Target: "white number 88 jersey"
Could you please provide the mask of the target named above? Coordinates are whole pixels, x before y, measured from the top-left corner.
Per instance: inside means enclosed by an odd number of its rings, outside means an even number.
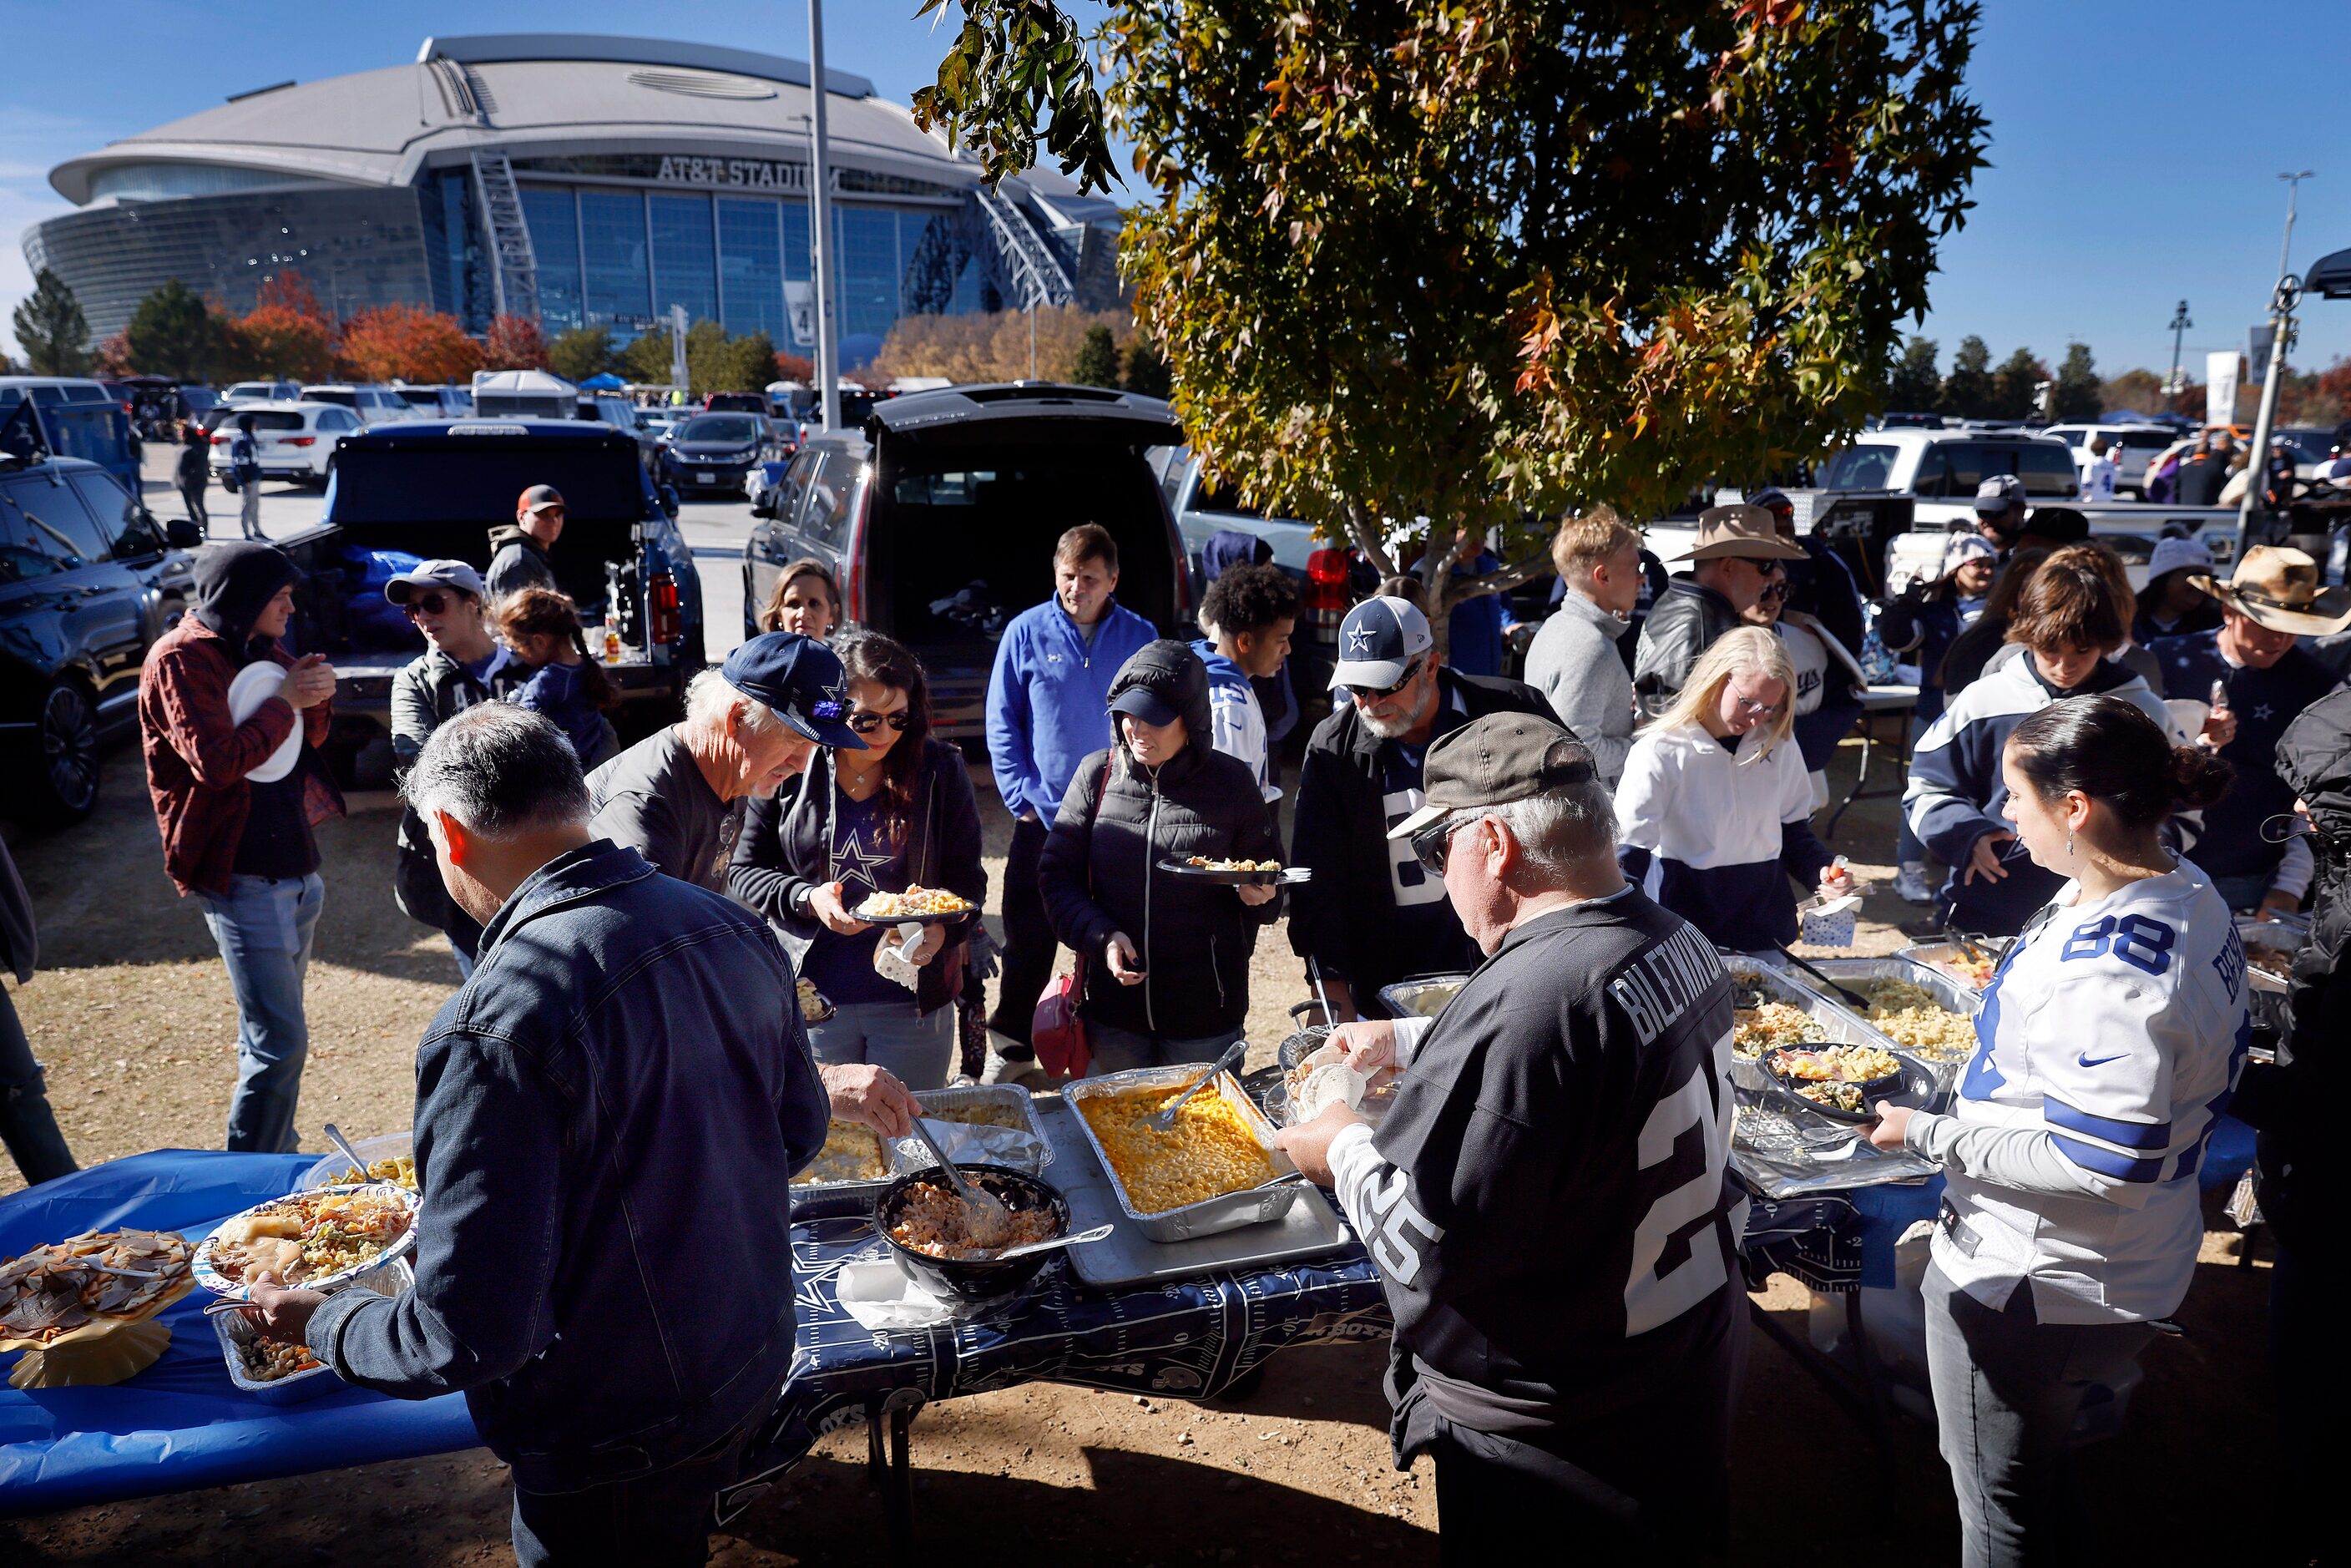
[[[2079,891],[2071,886],[2029,922],[1988,988],[1977,1019],[1978,1048],[1960,1077],[1955,1114],[1961,1126],[2039,1134],[2057,1160],[2034,1162],[2068,1188],[2064,1193],[2022,1189],[1996,1179],[2007,1158],[1969,1161],[1976,1176],[1952,1171],[1948,1220],[1936,1237],[1935,1256],[1946,1275],[1991,1305],[2002,1306],[2014,1280],[2032,1278],[2041,1322],[2090,1322],[2161,1316],[2176,1308],[2191,1274],[2202,1228],[2196,1176],[2217,1120],[2228,1104],[2249,1037],[2243,949],[2228,908],[2199,869],[2186,863],[2170,873],[2133,883],[2097,903],[2066,904]]]

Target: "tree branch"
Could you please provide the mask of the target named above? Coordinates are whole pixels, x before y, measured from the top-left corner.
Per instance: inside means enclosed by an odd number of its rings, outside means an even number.
[[[1350,499],[1346,504],[1349,532],[1353,542],[1383,578],[1395,575],[1397,568],[1380,540],[1376,531],[1365,517],[1359,503]]]

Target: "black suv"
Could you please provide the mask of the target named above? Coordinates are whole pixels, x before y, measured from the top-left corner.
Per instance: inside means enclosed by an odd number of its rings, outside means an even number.
[[[845,617],[901,640],[925,662],[937,733],[955,739],[979,737],[995,648],[1007,621],[1053,593],[1052,548],[1067,528],[1092,521],[1109,529],[1120,549],[1119,602],[1152,622],[1165,635],[1196,636],[1190,580],[1177,528],[1147,459],[1152,448],[1182,444],[1183,434],[1165,402],[1090,387],[1027,382],[969,386],[904,395],[877,403],[859,431],[816,431],[778,482],[762,490],[744,553],[745,635],[749,636],[784,565],[806,556],[830,566],[843,589]]]
[[[145,653],[193,599],[191,561],[173,543],[193,541],[190,526],[173,541],[115,477],[93,462],[53,456],[22,440],[0,442],[0,747],[7,754],[0,810],[41,826],[59,826],[87,816],[99,794],[100,737],[135,724],[139,678]]]

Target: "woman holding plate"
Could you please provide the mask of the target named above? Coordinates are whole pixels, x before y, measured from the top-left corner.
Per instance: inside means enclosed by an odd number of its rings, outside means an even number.
[[[1040,887],[1057,936],[1083,957],[1088,970],[1081,1006],[1096,1074],[1214,1059],[1239,1037],[1248,1009],[1248,970],[1258,931],[1279,915],[1279,886],[1178,870],[1191,861],[1277,861],[1282,852],[1271,811],[1249,765],[1214,749],[1208,680],[1204,662],[1184,643],[1161,639],[1140,649],[1120,668],[1108,695],[1116,744],[1079,762],[1040,859]]]
[[[863,751],[821,749],[795,785],[771,799],[753,797],[731,855],[729,892],[776,925],[799,971],[835,1009],[831,1018],[810,1024],[810,1039],[820,1061],[882,1066],[917,1092],[945,1086],[956,1043],[955,1001],[964,986],[964,950],[986,895],[979,821],[973,789],[959,749],[931,736],[927,685],[921,664],[905,647],[880,633],[851,628],[831,644],[841,661],[851,708],[847,722],[865,744]],[[910,941],[853,913],[872,894],[904,892],[911,886],[945,890],[972,906],[961,919],[925,922]]]

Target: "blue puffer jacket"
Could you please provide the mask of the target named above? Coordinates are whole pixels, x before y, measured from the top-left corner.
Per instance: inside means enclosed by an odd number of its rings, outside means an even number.
[[[793,974],[765,924],[727,900],[658,873],[633,852],[601,839],[550,861],[509,899],[485,932],[475,974],[442,1009],[418,1048],[415,1156],[423,1199],[414,1290],[396,1299],[344,1291],[319,1309],[308,1328],[311,1346],[346,1382],[409,1399],[463,1390],[483,1438],[528,1490],[569,1490],[670,1468],[736,1431],[770,1405],[791,1364],[795,1332],[787,1183],[822,1147],[829,1111],[795,1000]]]
[[[999,798],[1016,818],[1028,811],[1050,826],[1080,760],[1112,745],[1113,734],[1106,706],[1112,683],[1127,659],[1158,636],[1148,620],[1111,601],[1091,647],[1056,598],[1023,612],[1008,624],[996,653],[986,705],[986,734]]]

